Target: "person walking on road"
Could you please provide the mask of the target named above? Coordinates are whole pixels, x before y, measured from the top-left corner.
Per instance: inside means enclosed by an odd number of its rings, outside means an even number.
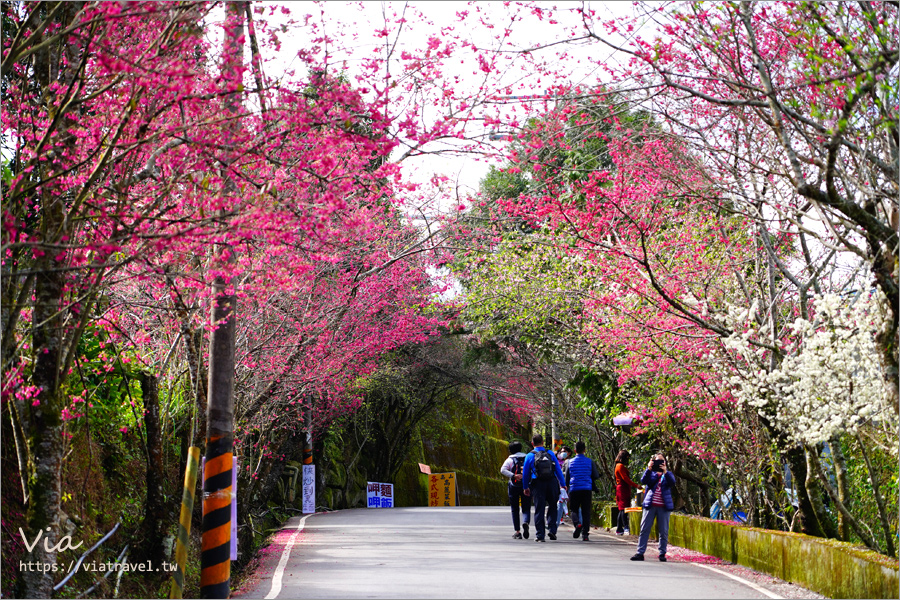
[[[534,522],[536,531],[535,542],[545,542],[545,529],[550,528],[546,535],[552,540],[556,540],[557,522],[557,504],[560,488],[565,486],[564,477],[556,455],[543,446],[543,437],[539,434],[535,434],[532,441],[534,450],[526,456],[523,471],[524,494],[531,496],[534,509]]]
[[[618,454],[615,461],[615,474],[616,502],[618,511],[616,535],[626,535],[630,533],[625,509],[630,506],[631,498],[631,487],[640,489],[640,484],[634,482],[631,478],[627,465],[630,458],[629,452],[623,449]]]
[[[585,445],[584,441],[578,441],[575,446],[575,456],[566,463],[566,481],[567,479],[570,505],[570,511],[575,529],[572,537],[577,538],[581,535],[583,541],[589,541],[589,536],[591,520],[591,506],[593,482],[597,470],[592,460],[585,455]]]
[[[637,553],[629,560],[636,561],[643,561],[651,529],[655,518],[659,537],[659,560],[665,563],[668,538],[669,517],[674,508],[672,490],[675,486],[676,480],[673,474],[667,470],[665,457],[661,454],[657,454],[650,461],[641,479],[641,483],[648,488],[642,505],[643,509]]]
[[[509,479],[508,488],[508,496],[512,514],[512,519],[515,532],[513,539],[529,538],[529,524],[531,508],[531,498],[523,492],[523,471],[526,455],[522,450],[522,442],[514,441],[508,445],[510,454],[501,467],[500,472]],[[522,516],[521,527],[523,532],[520,532],[520,518],[519,513],[520,503]]]
[[[557,530],[565,517],[570,515],[569,504],[569,497],[565,487],[560,489],[560,495],[557,504]],[[557,454],[557,458],[563,470],[564,476],[567,462],[573,455],[569,447],[563,446]],[[573,523],[578,517],[572,517]]]

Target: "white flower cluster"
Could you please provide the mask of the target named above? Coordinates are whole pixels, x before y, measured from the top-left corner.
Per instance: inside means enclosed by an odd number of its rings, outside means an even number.
[[[887,300],[878,289],[870,289],[851,295],[825,294],[814,301],[815,322],[799,318],[790,326],[797,344],[773,371],[762,361],[768,352],[751,344],[749,340],[759,334],[759,328],[753,321],[754,310],[733,310],[729,315],[730,322],[744,322],[744,333],[736,333],[724,341],[726,348],[740,357],[743,369],[731,378],[738,401],[753,407],[796,441],[811,444],[828,441],[841,432],[854,433],[863,423],[897,430],[891,421],[895,414],[875,337],[886,325]]]

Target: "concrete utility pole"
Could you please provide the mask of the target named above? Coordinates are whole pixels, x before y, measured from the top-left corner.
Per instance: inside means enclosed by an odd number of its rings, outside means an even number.
[[[551,424],[551,434],[550,447],[555,452],[559,451],[561,445],[561,441],[558,436],[556,424],[556,397],[553,392],[550,393],[551,405],[551,412],[550,416]]]
[[[313,450],[312,437],[313,425],[312,421],[313,413],[312,402],[310,399],[310,405],[305,412],[305,438],[302,459],[302,480],[303,490],[302,513],[308,514],[315,512],[315,500],[316,492],[315,477],[316,479],[315,466],[313,463]]]
[[[214,298],[212,308],[212,320],[215,326],[211,336],[209,357],[206,457],[203,478],[202,511],[201,594],[202,598],[229,598],[230,591],[231,537],[232,533],[233,453],[234,405],[233,401],[236,316],[236,298],[231,279],[219,276],[214,281]],[[225,96],[224,108],[227,115],[237,115],[240,109],[240,94],[237,90],[243,57],[242,49],[244,2],[226,3],[226,24],[223,51],[222,76],[225,85],[236,89]],[[224,195],[234,195],[236,186],[228,171],[236,153],[233,147],[238,120],[232,119],[226,127],[223,143],[229,155],[225,157],[222,175]],[[233,248],[223,247],[220,251],[229,253],[228,260],[232,265],[237,261]]]

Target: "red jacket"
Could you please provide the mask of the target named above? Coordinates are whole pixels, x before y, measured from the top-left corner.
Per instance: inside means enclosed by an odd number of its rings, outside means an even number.
[[[640,484],[634,482],[631,478],[627,467],[622,463],[617,463],[615,467],[616,499],[617,506],[620,511],[630,506],[631,494],[631,486],[635,488],[641,488]]]

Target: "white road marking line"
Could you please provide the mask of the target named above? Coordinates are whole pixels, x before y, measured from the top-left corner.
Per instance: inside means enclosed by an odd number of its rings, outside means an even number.
[[[784,600],[782,596],[777,595],[754,583],[732,574],[708,565],[693,563],[689,563],[695,566],[711,570],[726,576],[743,584],[761,593],[770,598]]]
[[[300,521],[295,531],[289,539],[283,551],[279,562],[272,579],[272,586],[270,592],[265,598],[267,600],[272,600],[278,597],[282,587],[282,580],[284,571],[289,559],[291,550],[299,534],[303,529],[306,521],[310,514],[306,514]]]

